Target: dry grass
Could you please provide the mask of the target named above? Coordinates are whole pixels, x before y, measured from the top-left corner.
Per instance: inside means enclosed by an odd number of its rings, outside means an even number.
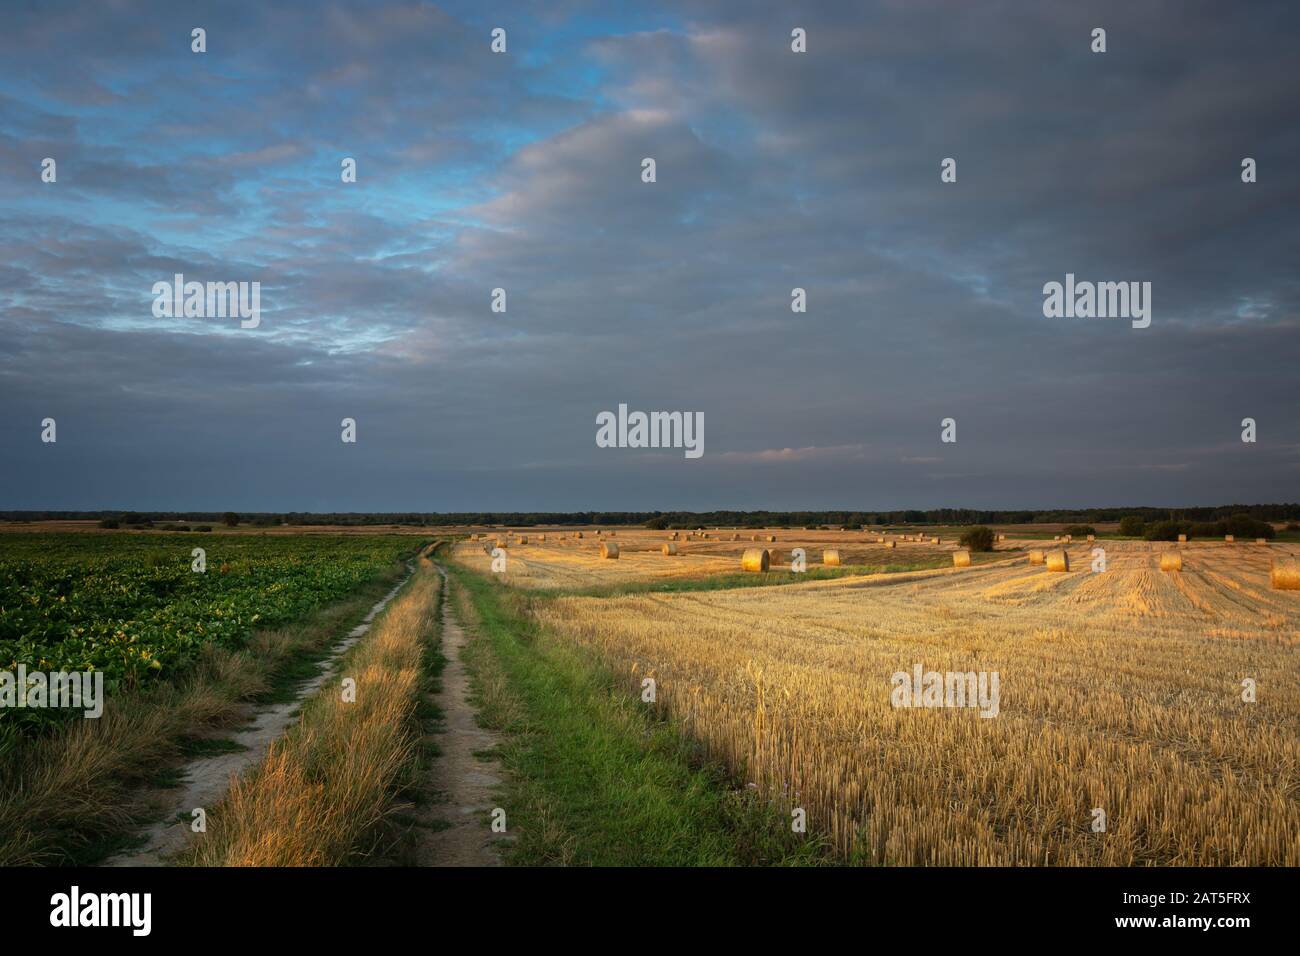
[[[184,862],[205,866],[329,866],[345,864],[364,848],[388,813],[392,795],[412,766],[419,730],[416,715],[425,642],[434,629],[433,611],[441,579],[425,557],[409,588],[392,603],[367,636],[349,653],[338,674],[356,681],[356,701],[344,702],[338,680],[330,683],[308,704],[298,725],[282,739],[273,743],[261,765],[233,784],[224,801],[208,816],[209,828],[183,857]]]
[[[98,720],[73,720],[49,737],[28,742],[2,775],[4,785],[0,800],[0,863],[6,866],[61,862],[96,838],[126,829],[145,812],[135,792],[153,769],[177,758],[177,740],[185,733],[230,722],[239,712],[240,702],[266,689],[258,667],[250,656],[208,647],[200,663],[182,685],[161,687],[147,698],[110,698]]]
[[[826,835],[843,858],[876,863],[1030,865],[1300,865],[1300,684],[1295,678],[1300,648],[1300,600],[1269,588],[1267,552],[1195,543],[1195,570],[1172,576],[1158,573],[1159,551],[1144,543],[1108,542],[1107,573],[1049,574],[1023,563],[844,579],[777,588],[554,600],[537,610],[544,624],[593,651],[638,694],[642,677],[656,677],[659,703],[715,756],[765,793],[806,809],[811,831]],[[895,709],[890,705],[890,676],[918,664],[938,671],[998,671],[1001,679],[1000,715],[988,720],[969,710]],[[1240,697],[1244,676],[1258,681],[1258,703]],[[1089,829],[1095,806],[1108,813],[1107,833]],[[1087,548],[1080,542],[1075,557],[1087,568]]]
[[[196,666],[177,682],[159,684],[146,692],[109,696],[99,720],[72,720],[47,736],[30,740],[0,763],[0,866],[64,863],[82,858],[97,860],[95,845],[120,835],[149,812],[143,788],[153,774],[179,760],[181,737],[228,725],[246,715],[247,701],[268,690],[268,675],[294,655],[323,648],[389,589],[402,571],[398,567],[354,597],[324,609],[301,624],[254,634],[245,650],[233,651],[206,646]]]

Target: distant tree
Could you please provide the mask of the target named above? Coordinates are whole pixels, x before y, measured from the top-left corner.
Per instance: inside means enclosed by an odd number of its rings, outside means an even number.
[[[1119,525],[1119,534],[1128,537],[1141,537],[1144,532],[1145,524],[1141,516],[1129,515],[1121,518]]]
[[[966,529],[960,537],[960,544],[974,552],[987,552],[993,550],[994,540],[994,532],[986,526],[976,526]]]
[[[239,517],[236,513],[230,512],[225,512],[222,519],[224,524],[229,527],[236,527],[239,523]]]
[[[115,519],[102,519],[99,523],[99,527],[105,529],[116,529],[120,527],[120,522]]]
[[[1260,538],[1271,539],[1275,537],[1276,531],[1270,523],[1257,520],[1248,514],[1240,513],[1229,518],[1225,523],[1227,533],[1243,539],[1252,538]]]
[[[1064,533],[1073,536],[1080,536],[1095,535],[1095,529],[1090,525],[1080,524],[1067,525],[1064,529]]]
[[[1189,523],[1170,520],[1148,524],[1144,533],[1145,540],[1152,541],[1177,541],[1179,534],[1186,534],[1191,537],[1191,527]]]

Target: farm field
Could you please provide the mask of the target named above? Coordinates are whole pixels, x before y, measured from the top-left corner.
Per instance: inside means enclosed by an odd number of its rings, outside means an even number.
[[[1090,571],[1090,544],[1071,544],[1069,573],[1052,573],[1018,558],[970,568],[845,578],[781,587],[601,597],[562,596],[535,606],[541,624],[596,655],[638,695],[647,676],[657,681],[657,704],[744,781],[785,806],[806,809],[809,831],[826,835],[839,859],[861,863],[923,865],[1299,865],[1300,846],[1300,592],[1269,589],[1269,558],[1300,551],[1296,546],[1196,542],[1180,547],[1186,563],[1180,574],[1159,571],[1159,555],[1175,545],[1110,540],[1106,572]],[[925,671],[998,672],[1001,696],[997,717],[986,720],[974,709],[894,708],[890,675]],[[1256,682],[1257,702],[1242,700],[1246,677]],[[1093,832],[1096,809],[1105,813],[1105,832]]]
[[[88,534],[0,534],[0,669],[13,669],[21,664],[32,670],[103,670],[109,689],[182,672],[205,644],[238,648],[255,629],[285,625],[346,594],[390,568],[414,548],[411,538],[390,536],[339,536],[289,537],[215,534],[101,533]],[[197,574],[192,568],[193,548],[205,549],[206,572]]]
[[[1107,571],[1090,571],[1093,543],[1063,543],[1072,570],[1058,574],[1029,563],[1028,550],[1057,545],[1011,529],[970,567],[954,567],[958,530],[878,532],[719,528],[697,533],[605,528],[436,528],[420,535],[461,539],[424,562],[419,586],[417,643],[431,630],[433,562],[451,561],[457,587],[477,596],[455,603],[471,629],[484,613],[492,623],[496,651],[477,650],[513,662],[512,688],[496,676],[494,713],[514,714],[524,692],[554,754],[582,747],[576,707],[623,715],[593,733],[588,764],[557,764],[529,809],[512,811],[568,847],[587,817],[580,805],[559,809],[578,773],[588,794],[600,769],[608,814],[638,780],[644,733],[676,734],[684,754],[660,765],[659,775],[690,774],[701,756],[728,780],[716,794],[744,794],[756,816],[717,818],[706,800],[655,820],[711,839],[719,859],[895,865],[1298,865],[1300,847],[1300,593],[1269,588],[1271,559],[1300,555],[1300,544],[1195,541],[1181,545],[1106,538]],[[422,542],[413,534],[74,532],[0,534],[0,669],[98,669],[110,676],[110,695],[201,671],[220,679],[204,647],[241,652],[246,681],[285,660],[263,662],[250,634],[304,620],[400,567]],[[99,781],[78,798],[107,806],[160,796],[139,789],[146,764],[178,760],[178,743],[206,726],[221,734],[265,705],[242,690],[178,712],[155,757],[143,762],[115,743],[121,722],[75,721],[40,751],[10,768],[14,779],[35,780],[49,767],[71,775],[79,752],[129,767],[127,784]],[[998,674],[1000,695],[992,718],[973,708],[896,708],[891,702],[894,674],[921,671]],[[594,862],[654,861],[657,836],[630,823],[626,847],[602,850],[601,839],[555,857],[546,845],[528,844],[522,862]],[[64,843],[54,824],[23,822],[47,854],[75,855],[97,829],[71,810],[57,809],[88,834]],[[404,771],[396,762],[364,802],[377,821]],[[762,547],[781,554],[767,575],[740,572],[741,552]],[[52,718],[9,710],[0,729],[12,743],[32,723]],[[134,693],[131,740],[160,718]],[[275,817],[274,776],[260,775],[255,805]],[[781,836],[794,809],[806,811],[807,842]],[[0,817],[45,821],[36,803],[12,802]],[[408,726],[416,684],[398,694],[404,710],[383,732]],[[809,578],[789,573],[794,548],[807,550]],[[493,573],[488,552],[504,542],[507,572]],[[403,730],[392,760],[410,764],[410,739]],[[1184,570],[1161,572],[1161,556],[1177,551]],[[614,739],[628,763],[603,767]],[[190,570],[195,547],[206,549],[206,573]],[[341,799],[351,786],[342,772],[329,778]],[[510,768],[535,775],[550,756]],[[655,680],[655,703],[641,703],[646,677]],[[823,568],[822,551],[834,549],[842,563]],[[1254,682],[1257,700],[1242,700],[1246,678]],[[618,545],[618,559],[601,558],[601,545]],[[1097,810],[1105,813],[1105,832],[1092,830]],[[332,728],[335,748],[351,733]],[[64,806],[50,794],[40,806]]]
[[[611,538],[609,530],[582,529],[583,538],[576,538],[574,529],[508,532],[479,532],[480,539],[460,542],[454,550],[455,560],[474,570],[487,573],[493,569],[490,551],[497,540],[506,542],[506,570],[498,576],[510,586],[528,589],[576,589],[606,585],[700,579],[739,572],[741,553],[750,548],[774,549],[780,554],[772,562],[772,571],[789,570],[793,548],[805,549],[808,569],[821,568],[824,549],[838,550],[842,567],[864,571],[903,570],[951,565],[951,552],[957,549],[955,534],[938,544],[905,540],[903,535],[890,535],[894,548],[878,543],[882,535],[873,533],[764,529],[759,531],[709,530],[705,538],[685,532],[655,531],[634,528],[617,530]],[[601,557],[601,542],[615,543],[620,551],[617,560]],[[675,555],[662,554],[665,544],[677,547]]]

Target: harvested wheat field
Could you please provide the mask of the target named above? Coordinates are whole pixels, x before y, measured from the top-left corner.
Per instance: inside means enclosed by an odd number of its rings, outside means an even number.
[[[1111,541],[1105,573],[1091,572],[1091,544],[1069,544],[1070,571],[1055,574],[1022,559],[961,568],[699,593],[557,598],[536,613],[557,632],[591,649],[635,690],[644,676],[656,677],[660,705],[714,756],[776,801],[806,809],[809,829],[827,836],[839,857],[860,862],[913,865],[1300,865],[1300,593],[1269,588],[1270,552],[1215,543],[1184,544],[1182,573],[1161,573],[1160,553],[1174,546]],[[996,717],[968,708],[893,707],[891,675],[925,671],[998,672],[1001,692]],[[1257,702],[1243,701],[1245,678],[1255,681]],[[1092,831],[1096,807],[1106,814],[1105,832]]]
[[[509,549],[504,572],[495,576],[512,586],[531,589],[573,588],[662,579],[702,577],[736,571],[739,562],[720,555],[704,554],[693,542],[678,542],[678,553],[670,556],[663,553],[662,546],[668,540],[666,536],[640,542],[630,536],[618,538],[618,560],[602,559],[600,539],[568,540],[525,545],[513,544]],[[493,559],[476,545],[462,543],[452,552],[456,561],[475,570],[489,573]]]
[[[545,541],[500,535],[501,546],[508,547],[506,571],[496,576],[511,586],[530,589],[568,589],[674,579],[695,579],[740,572],[745,546],[754,547],[745,533],[740,541],[723,540],[680,532],[675,540],[672,532],[622,528],[617,537],[618,560],[602,559],[601,539],[590,533],[583,539],[550,537]],[[910,542],[894,551],[875,542],[877,536],[854,532],[775,531],[757,534],[763,541],[762,547],[780,554],[771,564],[771,571],[789,571],[793,548],[804,548],[809,566],[820,564],[824,547],[837,549],[841,565],[896,569],[950,566],[956,539],[935,546],[928,541]],[[456,561],[481,572],[491,572],[491,555],[479,543],[461,542],[453,551]],[[665,555],[664,544],[677,544],[676,553]]]

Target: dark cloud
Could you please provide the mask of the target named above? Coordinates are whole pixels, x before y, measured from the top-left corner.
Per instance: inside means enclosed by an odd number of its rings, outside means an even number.
[[[4,506],[346,509],[1043,506],[1293,499],[1300,463],[1297,399],[1297,113],[1290,45],[1299,17],[1289,5],[838,3],[793,13],[786,4],[695,2],[632,15],[589,4],[493,11],[426,4],[35,6],[15,12],[0,43],[9,76],[0,86],[0,434]],[[263,326],[152,319],[150,287],[177,272],[199,279],[263,282]],[[705,413],[705,458],[595,448],[595,415],[618,405]],[[1147,330],[1116,320],[1044,319],[1041,286],[1070,272],[1082,279],[1151,281],[1155,317]],[[508,27],[511,54],[492,56],[487,31]],[[41,156],[59,156],[59,184],[38,181]],[[209,54],[188,52],[190,26],[209,29]],[[360,182],[339,184],[339,159],[357,157]],[[789,53],[790,27],[808,29],[809,54]],[[39,443],[39,421],[58,418],[59,445]],[[342,417],[359,420],[357,446],[337,440]],[[1087,51],[1092,26],[1107,28],[1109,53]],[[1240,183],[1241,157],[1259,160],[1260,182]],[[939,420],[957,418],[958,443],[939,443]],[[957,158],[958,184],[940,184],[939,161]],[[1259,444],[1237,440],[1245,416],[1259,421]],[[789,311],[794,286],[807,289],[809,312]],[[656,158],[658,182],[640,182],[643,157]],[[507,313],[488,309],[494,287],[507,289]]]

